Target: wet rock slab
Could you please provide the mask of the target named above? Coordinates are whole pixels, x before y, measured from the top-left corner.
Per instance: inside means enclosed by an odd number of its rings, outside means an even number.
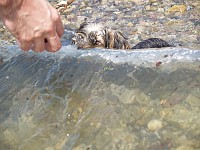
[[[62,50],[54,54],[46,53],[37,54],[30,52],[26,53],[22,52],[16,47],[1,47],[0,54],[1,61],[0,68],[0,144],[3,149],[44,149],[46,150],[53,149],[136,149],[141,150],[146,149],[150,150],[161,149],[200,149],[200,129],[200,51],[181,48],[171,48],[134,51],[94,49],[90,50],[78,50],[73,46],[64,46]]]

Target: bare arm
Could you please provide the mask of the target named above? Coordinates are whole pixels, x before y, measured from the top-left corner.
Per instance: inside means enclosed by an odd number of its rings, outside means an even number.
[[[61,37],[64,31],[62,22],[60,16],[55,8],[52,7],[48,1],[44,0],[0,0],[0,17],[4,23],[4,24],[8,29],[15,37],[18,43],[22,50],[29,51],[27,50],[31,49],[37,52],[41,52],[45,50],[52,52],[54,52],[60,49],[61,47],[60,37]]]

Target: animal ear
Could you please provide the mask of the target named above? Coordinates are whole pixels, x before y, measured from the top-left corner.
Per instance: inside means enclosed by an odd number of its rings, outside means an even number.
[[[84,27],[88,25],[88,19],[86,18],[84,18],[84,22],[80,24],[80,26],[78,30],[78,31],[84,29],[82,28],[86,28]]]
[[[118,31],[114,33],[114,47],[112,48],[121,49],[130,49],[130,46],[128,42],[126,37],[120,32],[118,32]]]

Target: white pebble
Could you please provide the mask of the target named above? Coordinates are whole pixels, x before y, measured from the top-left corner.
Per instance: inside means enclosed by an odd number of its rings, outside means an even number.
[[[161,129],[163,126],[162,122],[159,120],[153,120],[149,121],[149,122],[147,126],[149,130],[154,131]]]

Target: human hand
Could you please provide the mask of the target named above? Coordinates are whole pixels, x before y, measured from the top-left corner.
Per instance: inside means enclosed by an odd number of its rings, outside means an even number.
[[[5,25],[8,29],[15,37],[16,38],[19,45],[22,50],[27,51],[31,49],[37,52],[41,52],[45,50],[49,51],[50,52],[54,52],[60,49],[62,45],[61,44],[60,39],[62,35],[64,32],[63,25],[60,17],[56,9],[52,7],[48,1],[44,0],[16,0],[4,8],[3,6],[0,11],[0,16]]]

